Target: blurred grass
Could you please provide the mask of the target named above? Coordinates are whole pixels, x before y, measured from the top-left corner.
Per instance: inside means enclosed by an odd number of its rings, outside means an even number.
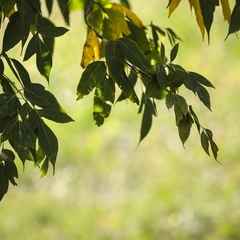
[[[187,69],[201,73],[212,81],[217,89],[211,91],[212,106],[213,112],[209,112],[191,93],[187,93],[187,98],[199,115],[202,125],[213,130],[216,141],[220,147],[219,164],[205,154],[201,148],[198,135],[194,128],[184,150],[179,140],[172,111],[165,110],[164,102],[158,104],[159,116],[154,121],[153,127],[148,137],[136,148],[139,138],[140,118],[137,114],[137,107],[128,102],[117,103],[110,117],[102,127],[96,128],[91,116],[92,106],[91,96],[76,103],[76,87],[81,74],[80,61],[85,32],[80,11],[72,15],[71,31],[62,38],[57,39],[50,88],[56,95],[67,112],[75,119],[74,123],[59,126],[55,124],[51,125],[59,138],[60,146],[56,175],[52,177],[51,172],[44,178],[40,179],[38,170],[33,173],[33,166],[27,164],[24,172],[20,171],[19,187],[10,187],[9,192],[2,201],[0,206],[1,212],[0,239],[13,240],[24,239],[28,240],[57,239],[63,240],[76,239],[120,240],[124,239],[135,240],[193,240],[221,240],[240,239],[239,220],[240,216],[239,203],[240,194],[239,141],[240,116],[238,103],[240,91],[239,82],[239,40],[233,35],[224,41],[228,26],[223,21],[220,8],[216,10],[217,20],[212,26],[211,45],[201,41],[201,36],[195,21],[195,16],[190,13],[187,4],[182,3],[171,18],[167,18],[166,2],[154,0],[144,3],[132,0],[133,10],[148,24],[151,20],[157,25],[173,28],[182,39],[177,62]],[[33,79],[41,80],[35,69],[34,60],[30,63]]]

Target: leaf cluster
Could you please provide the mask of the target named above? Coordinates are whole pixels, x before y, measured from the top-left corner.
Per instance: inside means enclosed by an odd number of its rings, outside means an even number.
[[[230,7],[229,0],[189,0],[189,4],[191,9],[195,9],[194,10],[196,16],[196,20],[202,35],[202,36],[204,40],[205,30],[206,30],[208,36],[208,40],[210,43],[210,32],[212,25],[214,21],[214,16],[216,8],[217,7],[221,6],[224,19],[226,21],[229,23],[228,33],[226,38],[231,34],[237,32],[240,28],[240,20],[239,22],[240,14],[240,1],[236,0],[232,12]],[[169,10],[169,17],[178,6],[181,1],[182,0],[169,0],[168,6]]]

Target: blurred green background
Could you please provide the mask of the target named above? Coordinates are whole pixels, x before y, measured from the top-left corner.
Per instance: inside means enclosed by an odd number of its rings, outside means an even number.
[[[44,239],[73,240],[77,239],[92,240],[199,240],[231,240],[240,239],[240,188],[239,144],[240,116],[239,107],[240,85],[239,67],[240,41],[234,34],[224,41],[228,26],[223,20],[220,6],[216,9],[215,20],[211,32],[211,45],[207,44],[207,39],[203,42],[194,15],[189,9],[188,3],[183,1],[170,18],[168,18],[167,1],[154,0],[144,1],[131,0],[133,11],[137,13],[146,25],[153,21],[156,25],[173,28],[183,40],[176,61],[188,70],[199,72],[212,81],[216,88],[210,91],[213,111],[209,112],[191,93],[182,91],[199,116],[203,126],[213,130],[215,140],[220,148],[219,157],[220,164],[205,154],[200,145],[199,137],[194,126],[190,138],[183,149],[175,125],[173,112],[166,109],[164,101],[158,104],[159,117],[155,119],[151,132],[138,148],[136,148],[139,138],[141,116],[137,115],[137,107],[129,102],[117,103],[110,117],[102,127],[96,127],[92,119],[92,97],[87,97],[76,103],[76,88],[82,71],[80,62],[85,33],[82,12],[74,12],[71,16],[71,31],[61,38],[57,39],[50,85],[49,89],[55,94],[67,112],[75,119],[75,123],[63,125],[51,124],[59,139],[60,147],[56,173],[53,177],[50,171],[44,179],[39,179],[40,172],[28,163],[23,173],[20,162],[18,187],[11,186],[8,193],[0,203],[0,239],[11,240],[40,240]],[[34,58],[28,64],[33,80],[44,81],[35,69]],[[64,24],[58,12],[52,17],[60,25]]]

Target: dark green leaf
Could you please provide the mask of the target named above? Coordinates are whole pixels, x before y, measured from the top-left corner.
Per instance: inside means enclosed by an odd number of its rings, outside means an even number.
[[[167,80],[170,86],[172,86],[176,88],[180,87],[185,81],[187,74],[187,72],[180,70],[175,70],[177,71],[170,72],[168,76],[167,75]]]
[[[45,0],[46,5],[48,12],[49,16],[50,15],[52,11],[53,1],[54,0]]]
[[[0,155],[0,161],[6,161],[4,162],[9,161],[11,162],[14,161],[15,157],[14,153],[10,150],[6,149],[2,149]]]
[[[27,71],[20,62],[15,59],[12,58],[10,59],[14,65],[15,69],[16,69],[20,79],[21,79],[21,83],[26,87],[27,85],[31,83],[30,77],[28,72]]]
[[[164,65],[158,64],[157,63],[156,69],[156,73],[157,79],[161,89],[162,90],[166,89],[168,85],[167,73],[166,72]]]
[[[26,102],[21,106],[20,111],[20,113],[19,111],[22,120],[25,121],[29,115],[33,110],[31,106],[30,106],[28,102]]]
[[[132,85],[131,84],[131,83],[125,72],[123,71],[118,77],[116,80],[118,85],[127,98],[128,98],[134,103],[139,104],[139,100],[137,95]]]
[[[42,121],[39,121],[38,126],[38,136],[39,144],[46,156],[48,160],[52,163],[54,172],[55,172],[55,164],[58,151],[58,141],[55,135],[51,129]]]
[[[190,134],[192,124],[191,121],[190,122],[188,118],[184,118],[179,121],[178,128],[179,136],[183,145],[184,145],[184,144],[188,138]]]
[[[9,183],[6,173],[4,164],[1,161],[0,164],[0,184],[1,182],[0,187],[0,202],[6,193],[7,193],[8,189]]]
[[[136,67],[147,74],[152,75],[153,73],[151,69],[151,66],[149,62],[146,57],[137,44],[137,43],[130,39],[126,37],[124,38],[119,38],[118,41],[121,45],[124,51],[127,61],[128,61]]]
[[[33,84],[29,84],[24,90],[24,93],[27,99],[34,105],[36,105],[43,108],[46,107],[50,108],[61,109],[61,107],[54,95],[50,92],[46,90],[45,89],[43,85],[36,83],[31,83]]]
[[[12,48],[17,44],[20,42],[21,38],[20,18],[20,16],[18,12],[16,12],[12,14],[9,20],[10,20],[4,33],[3,39],[2,52],[6,52]]]
[[[16,3],[17,0],[3,0],[1,1],[1,5],[4,15],[5,18],[11,11]]]
[[[173,62],[175,59],[177,55],[179,46],[179,43],[177,43],[172,49],[170,53],[170,62]]]
[[[128,0],[121,0],[120,2],[122,3],[120,4],[130,9],[130,5]]]
[[[214,87],[210,81],[203,76],[197,73],[193,72],[189,72],[188,75],[190,79],[194,82],[197,82],[205,86],[214,88]]]
[[[182,113],[186,116],[188,112],[188,106],[186,101],[185,98],[184,98],[181,96],[176,94],[173,96],[177,99],[176,100],[175,99],[176,103],[179,107]]]
[[[52,67],[52,54],[44,43],[40,40],[39,43],[39,49],[38,47],[36,62],[38,70],[42,76],[43,76],[49,81],[50,72]]]
[[[108,102],[114,103],[115,97],[115,84],[111,77],[107,77],[102,81],[101,81],[97,89],[95,90],[99,93],[97,95],[102,101],[106,102],[110,101]]]
[[[25,61],[32,57],[33,55],[37,53],[39,46],[39,38],[38,34],[35,34],[31,39],[29,42],[27,47],[25,53],[23,61]]]
[[[100,82],[105,80],[106,78],[106,67],[104,62],[100,61],[96,61],[91,63],[85,68],[85,69],[80,79],[77,89],[78,100],[82,98],[84,96],[89,94],[95,87],[99,86]]]
[[[0,57],[0,77],[2,81],[2,77],[4,72],[4,65],[2,60]]]
[[[65,123],[73,121],[74,120],[63,111],[59,109],[51,108],[44,108],[40,110],[38,110],[38,112],[41,116],[46,118],[55,122],[61,123]]]
[[[158,82],[156,74],[155,76],[154,74],[151,78],[150,82],[147,84],[146,89],[146,98],[153,98],[157,96],[162,90],[160,87],[159,83]]]
[[[174,104],[174,95],[173,97],[172,93],[169,93],[166,95],[165,102],[168,109],[172,108],[172,107]]]
[[[203,86],[199,84],[197,90],[197,95],[202,103],[210,110],[211,110],[210,96],[208,92]]]
[[[70,1],[66,0],[58,0],[58,4],[61,11],[61,13],[66,23],[69,25],[69,9],[68,2]]]
[[[207,154],[210,155],[209,152],[209,138],[204,131],[202,131],[200,137],[201,135],[201,143],[202,147]]]
[[[165,61],[165,47],[163,43],[161,41],[161,48],[160,53],[161,59],[164,64]]]
[[[25,44],[29,35],[30,29],[31,24],[34,25],[36,20],[36,13],[33,9],[29,1],[24,0],[20,0],[20,4],[18,4],[18,8],[20,16],[21,35],[22,45],[22,49]]]
[[[14,162],[13,161],[11,162],[7,161],[9,162],[5,162],[5,169],[7,177],[11,183],[15,186],[17,186],[17,184],[14,178],[18,178],[18,171],[16,166]]]
[[[37,12],[41,14],[41,9],[40,0],[28,0],[30,4],[31,4],[33,9],[37,11]]]
[[[176,125],[178,126],[180,121],[183,119],[184,119],[184,115],[179,105],[175,103],[174,106],[174,111],[175,115]]]
[[[216,160],[217,160],[218,154],[219,149],[218,148],[216,144],[211,137],[210,139],[209,139],[212,152],[215,159]]]
[[[2,118],[6,116],[8,116],[12,117],[18,110],[20,106],[20,103],[17,97],[16,96],[9,93],[3,93],[1,94],[0,95],[0,118]]]
[[[191,104],[189,107],[189,113],[191,114],[196,125],[199,133],[200,133],[200,129],[201,129],[200,123],[197,116],[193,110]]]
[[[172,46],[174,46],[174,45],[176,42],[176,40],[182,41],[180,37],[170,28],[166,28],[166,32],[169,40]]]
[[[235,0],[237,1],[236,2],[231,15],[229,27],[227,36],[226,39],[229,35],[229,34],[233,33],[239,30],[240,28],[240,1]]]
[[[214,16],[215,7],[219,5],[219,0],[201,0],[199,1],[203,18],[205,27],[207,31],[208,35],[208,39],[210,42],[210,31]]]
[[[146,137],[150,130],[152,125],[152,116],[155,115],[155,109],[153,104],[151,100],[150,99],[146,99],[146,101],[143,114],[141,128],[140,134],[140,138],[139,143]]]
[[[69,30],[63,27],[49,26],[45,26],[47,27],[44,27],[40,29],[39,28],[39,33],[42,35],[52,38],[61,36],[65,34],[65,33]]]
[[[3,142],[10,139],[13,139],[16,132],[17,132],[18,126],[18,119],[14,118],[14,119],[9,120],[5,126],[5,127],[1,136],[1,141]]]
[[[114,81],[117,81],[118,78],[121,74],[124,69],[125,63],[125,57],[123,52],[121,48],[118,43],[114,40],[111,40],[107,42],[105,46],[105,53],[106,61],[108,68],[110,74]]]

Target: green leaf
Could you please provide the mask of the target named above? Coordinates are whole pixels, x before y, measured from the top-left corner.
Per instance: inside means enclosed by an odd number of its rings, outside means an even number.
[[[208,39],[210,42],[210,31],[214,16],[215,7],[219,5],[219,0],[201,0],[199,1],[203,18],[205,27],[207,31],[208,35]]]
[[[2,60],[0,57],[0,76],[1,80],[4,72],[4,65]]]
[[[185,71],[179,70],[175,70],[177,71],[170,72],[168,76],[167,75],[167,80],[170,86],[172,86],[176,88],[180,87],[185,81],[187,74],[187,72]]]
[[[162,90],[166,89],[168,85],[168,80],[166,71],[164,65],[158,64],[156,66],[156,73],[157,79],[161,89]]]
[[[155,109],[153,104],[151,100],[150,99],[146,99],[146,101],[143,114],[141,126],[140,137],[139,143],[146,137],[150,130],[152,125],[152,116],[155,115]]]
[[[77,89],[77,93],[78,97],[77,100],[81,99],[84,96],[89,94],[95,87],[99,86],[100,82],[105,80],[106,78],[106,67],[104,62],[100,61],[96,61],[91,63],[85,68],[85,69],[80,79]]]
[[[37,12],[41,14],[41,7],[40,0],[28,0],[30,4],[31,4],[33,9],[37,11]]]
[[[47,174],[49,166],[49,160],[50,159],[46,158],[43,163],[40,169],[41,175],[40,177],[42,178],[43,177]]]
[[[20,18],[20,16],[18,12],[16,12],[12,14],[9,20],[9,22],[6,29],[4,33],[3,39],[2,52],[6,52],[12,48],[17,44],[20,42],[21,38]]]
[[[201,143],[202,147],[207,154],[210,155],[209,152],[209,138],[205,132],[203,131],[202,130],[200,137],[201,135]]]
[[[68,30],[69,32],[69,30],[63,27],[49,26],[45,26],[47,27],[44,27],[40,29],[38,29],[38,32],[42,35],[52,38],[57,37],[64,35]]]
[[[41,120],[38,124],[38,135],[39,145],[45,154],[47,158],[52,164],[53,168],[53,172],[55,172],[55,164],[58,151],[58,141],[55,135],[51,129]]]
[[[0,94],[0,118],[2,118],[8,116],[12,117],[18,110],[20,106],[20,103],[18,99],[15,95],[8,93],[4,93]]]
[[[47,6],[48,14],[50,15],[52,11],[53,1],[54,0],[45,0],[46,8]]]
[[[212,152],[215,159],[217,162],[218,153],[219,149],[216,144],[211,137],[210,139],[209,139]]]
[[[191,114],[196,125],[199,133],[200,133],[200,130],[201,128],[199,120],[196,114],[193,110],[191,104],[189,107],[189,113]]]
[[[197,82],[205,86],[214,88],[214,87],[210,81],[203,76],[197,73],[193,72],[189,72],[188,75],[191,80],[195,82]]]
[[[46,78],[47,81],[49,81],[50,72],[52,67],[52,54],[49,50],[45,44],[45,43],[40,40],[39,43],[39,47],[37,53],[36,62],[38,70],[42,76]]]
[[[175,99],[176,103],[179,107],[182,113],[186,116],[188,112],[188,106],[186,101],[185,98],[184,98],[181,96],[176,94],[173,96],[177,99],[176,100]]]
[[[31,24],[34,25],[36,20],[36,13],[32,7],[29,1],[24,0],[20,0],[20,4],[18,4],[18,8],[20,16],[21,35],[22,44],[22,48],[23,48],[26,42],[29,35],[30,29]]]
[[[29,74],[27,71],[20,62],[15,59],[12,58],[10,59],[14,66],[17,71],[19,78],[17,79],[21,79],[21,83],[25,86],[29,85],[31,82]]]
[[[151,71],[151,66],[149,62],[144,54],[136,43],[132,40],[128,38],[119,38],[117,41],[120,43],[124,51],[127,61],[128,61],[136,67],[147,74],[152,75],[153,73],[152,69]]]
[[[151,78],[150,82],[147,84],[146,89],[146,98],[154,98],[162,91],[160,87],[159,83],[157,79],[157,76],[155,75],[154,74]]]
[[[177,55],[179,47],[179,43],[177,43],[172,49],[170,53],[170,62],[173,62],[175,59]]]
[[[160,54],[162,62],[163,64],[165,61],[165,47],[163,43],[161,41],[161,47]]]
[[[4,15],[5,18],[11,11],[16,3],[16,0],[3,0],[1,1],[1,5]]]
[[[103,21],[103,15],[101,10],[100,9],[96,9],[96,10],[91,11],[87,18],[88,21],[90,22],[94,29],[97,29],[95,30],[99,31]]]
[[[105,55],[106,61],[108,68],[110,74],[114,81],[118,81],[117,80],[119,76],[123,72],[125,64],[125,57],[123,52],[117,41],[113,40],[110,40],[106,43],[105,48]]]
[[[174,105],[174,109],[175,117],[176,125],[178,126],[180,121],[183,119],[184,119],[184,115],[179,105],[175,103]]]
[[[0,187],[0,202],[6,193],[7,193],[8,189],[9,183],[6,173],[4,165],[1,161],[0,164],[0,184],[1,182]]]
[[[111,105],[110,105],[102,100],[99,96],[100,95],[101,97],[101,92],[98,88],[97,90],[96,88],[95,93],[93,107],[93,117],[97,126],[101,126],[104,122],[104,119],[108,117],[110,115],[111,109]]]
[[[69,25],[70,21],[69,23],[69,10],[68,1],[66,0],[58,0],[58,4],[62,15],[67,25]]]
[[[1,142],[3,142],[10,139],[14,139],[14,136],[17,131],[18,127],[17,125],[18,123],[18,119],[14,118],[12,119],[10,119],[5,126],[2,133],[1,138]]]
[[[73,121],[74,120],[63,111],[59,109],[51,108],[44,108],[36,111],[41,115],[41,116],[46,118],[55,122],[61,123],[65,123]]]
[[[14,162],[13,161],[11,162],[7,161],[9,162],[5,162],[5,169],[7,177],[11,183],[15,186],[17,186],[17,184],[14,178],[18,178],[18,171],[16,166]]]
[[[111,77],[107,77],[102,81],[100,82],[98,88],[95,90],[99,93],[97,95],[102,101],[107,102],[109,101],[110,102],[113,104],[115,99],[115,84],[112,78]]]
[[[130,5],[128,0],[122,0],[120,1],[121,5],[122,5],[128,8],[129,9],[130,9]]]
[[[184,145],[190,134],[192,124],[190,120],[187,118],[183,118],[179,121],[178,126],[178,128],[179,136],[183,145]]]
[[[33,84],[29,84],[24,90],[24,93],[28,100],[34,105],[36,105],[43,108],[45,107],[57,109],[61,110],[61,107],[54,95],[50,92],[46,90],[45,89],[43,85],[36,83],[31,83]]]
[[[197,89],[197,95],[202,103],[211,111],[211,109],[210,96],[208,92],[203,86],[199,85]]]
[[[28,60],[30,58],[35,54],[37,53],[39,46],[39,40],[40,42],[38,34],[35,34],[31,39],[28,44],[27,46],[23,60],[24,61]]]
[[[172,93],[169,92],[166,96],[165,101],[166,105],[168,109],[172,108],[172,107],[174,104],[174,98],[172,94]]]
[[[236,2],[231,15],[229,27],[227,36],[226,38],[231,34],[239,30],[240,28],[240,1],[235,0],[237,1]]]
[[[120,88],[127,98],[128,98],[134,103],[139,104],[139,100],[137,95],[132,85],[131,84],[131,83],[125,72],[123,71],[118,77],[116,80],[117,80],[117,83]]]
[[[13,162],[15,158],[15,157],[14,153],[10,150],[6,149],[2,149],[0,155],[0,162],[2,161],[6,161],[4,162],[8,161]]]

